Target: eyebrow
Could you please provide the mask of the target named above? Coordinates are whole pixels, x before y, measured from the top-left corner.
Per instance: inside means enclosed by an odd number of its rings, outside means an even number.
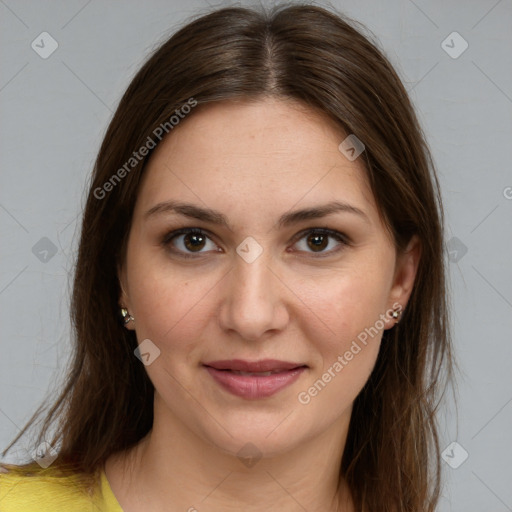
[[[144,218],[147,219],[159,215],[171,213],[225,227],[231,231],[233,231],[225,215],[213,209],[202,207],[189,203],[177,201],[166,201],[157,204],[151,208],[144,214]],[[368,223],[371,222],[364,211],[347,203],[338,201],[334,201],[325,204],[313,207],[297,210],[283,214],[279,219],[277,223],[278,228],[289,226],[307,220],[322,218],[329,215],[339,212],[343,212],[357,215]]]

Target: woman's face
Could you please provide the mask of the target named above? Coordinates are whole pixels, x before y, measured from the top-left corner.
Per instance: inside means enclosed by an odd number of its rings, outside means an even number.
[[[232,454],[250,442],[264,455],[282,453],[330,431],[336,435],[348,426],[352,403],[367,380],[376,360],[383,330],[394,326],[389,310],[405,306],[412,287],[419,254],[418,244],[400,258],[379,217],[363,166],[364,154],[352,161],[337,148],[345,137],[330,121],[294,103],[269,99],[256,102],[225,102],[198,108],[163,140],[149,162],[138,195],[124,263],[120,276],[124,292],[120,300],[135,318],[127,327],[135,329],[149,376],[155,387],[155,422],[177,425]],[[262,369],[276,372],[262,375]]]

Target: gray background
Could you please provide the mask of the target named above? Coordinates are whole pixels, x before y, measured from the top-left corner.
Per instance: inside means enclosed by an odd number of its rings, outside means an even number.
[[[510,263],[512,252],[512,50],[512,4],[510,0],[450,1],[401,0],[375,1],[337,0],[332,5],[361,22],[374,32],[408,88],[433,151],[441,181],[447,216],[447,239],[453,307],[454,342],[461,373],[459,377],[458,422],[451,399],[443,423],[443,449],[455,441],[460,445],[445,451],[445,489],[440,511],[491,512],[512,511],[512,434],[512,343],[512,271]],[[84,198],[84,188],[108,121],[130,79],[153,47],[191,16],[209,9],[207,2],[150,0],[145,2],[84,0],[39,2],[0,0],[1,51],[0,100],[1,115],[0,276],[1,357],[0,362],[0,448],[4,448],[49,391],[56,389],[69,352],[69,274],[77,248],[78,218]],[[44,30],[58,42],[58,49],[45,60],[30,47]],[[461,52],[464,42],[453,35],[442,43],[455,30],[470,46],[456,58],[449,56]],[[461,463],[465,449],[470,456]]]

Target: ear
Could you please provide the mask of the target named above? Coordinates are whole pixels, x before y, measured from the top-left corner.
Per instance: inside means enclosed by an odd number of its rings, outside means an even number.
[[[126,272],[124,267],[120,264],[117,268],[117,274],[120,287],[120,294],[118,304],[119,308],[126,308],[131,315],[132,313],[131,302],[128,294],[126,290],[128,289],[127,287]],[[134,330],[134,322],[129,322],[124,326],[129,330]]]
[[[421,244],[417,235],[413,235],[406,249],[402,252],[398,254],[396,262],[392,286],[390,290],[388,302],[388,308],[392,311],[397,309],[401,311],[405,309],[413,289],[418,268],[421,255]],[[388,327],[393,327],[395,323],[392,319]]]

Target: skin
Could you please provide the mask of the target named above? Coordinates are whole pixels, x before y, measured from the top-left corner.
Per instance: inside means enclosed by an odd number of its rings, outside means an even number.
[[[155,387],[154,428],[134,449],[109,458],[105,473],[124,511],[258,511],[269,510],[298,511],[353,510],[346,485],[338,476],[354,399],[366,382],[376,361],[383,329],[393,328],[395,320],[386,317],[384,326],[336,375],[307,405],[298,402],[298,393],[306,391],[348,350],[357,336],[397,303],[405,308],[412,289],[421,250],[415,237],[404,253],[398,254],[378,213],[361,157],[350,162],[337,148],[346,135],[330,120],[296,103],[271,98],[252,102],[225,102],[198,108],[160,143],[149,163],[139,191],[124,263],[118,272],[123,292],[119,300],[136,320],[126,326],[136,330],[138,342],[149,338],[161,353],[146,369]],[[296,382],[267,399],[248,400],[224,391],[203,368],[203,362],[235,358],[253,361],[269,358],[295,362],[309,366]],[[232,229],[168,212],[145,217],[146,212],[159,203],[175,199],[224,213]],[[319,206],[336,199],[363,210],[364,216],[343,211],[278,228],[277,218],[293,210]],[[183,227],[195,227],[207,232],[203,245],[194,249],[186,235],[177,236],[166,247],[162,242],[167,233]],[[321,250],[311,242],[312,235],[300,232],[312,228],[329,228],[349,236],[348,246],[328,236]],[[249,264],[235,250],[250,235],[264,251]],[[262,458],[249,468],[236,455],[247,442],[255,446]],[[192,254],[188,260],[178,254]]]

